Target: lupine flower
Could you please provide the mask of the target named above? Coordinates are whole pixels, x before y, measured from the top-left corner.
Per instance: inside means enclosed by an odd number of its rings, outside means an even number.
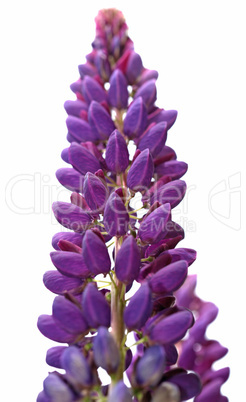
[[[207,326],[216,318],[219,309],[212,303],[203,301],[195,294],[196,278],[188,273],[197,253],[190,248],[176,247],[184,237],[184,229],[172,219],[171,212],[184,198],[187,183],[181,178],[186,173],[188,164],[178,160],[175,152],[168,144],[169,132],[177,117],[177,111],[159,108],[156,104],[157,93],[156,89],[157,71],[144,67],[141,56],[135,52],[132,40],[128,36],[126,23],[121,12],[114,9],[100,10],[96,20],[96,37],[84,64],[79,65],[79,79],[70,86],[77,99],[65,102],[68,147],[62,151],[61,157],[69,166],[58,169],[56,175],[59,182],[70,192],[70,202],[54,201],[53,208],[55,218],[66,229],[53,236],[51,258],[55,269],[46,271],[43,278],[45,287],[55,294],[51,315],[43,314],[38,319],[38,328],[44,336],[59,344],[48,349],[46,363],[57,370],[48,374],[36,402],[62,402],[103,400],[125,402],[133,401],[178,402],[192,398],[197,402],[226,402],[227,398],[221,395],[221,387],[229,376],[229,368],[214,369],[212,364],[228,352],[218,341],[208,339],[206,335]],[[102,386],[101,369],[105,369],[112,382]],[[131,389],[124,384],[125,371],[130,381]],[[141,205],[136,208],[137,199]],[[131,352],[136,345],[136,353]]]

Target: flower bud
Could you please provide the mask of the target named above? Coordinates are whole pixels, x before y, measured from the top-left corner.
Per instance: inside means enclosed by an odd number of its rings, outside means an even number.
[[[153,122],[158,123],[162,121],[168,122],[167,123],[167,129],[169,130],[172,126],[176,120],[178,114],[176,110],[166,110],[157,108],[153,113],[149,114],[148,118],[149,124]]]
[[[113,132],[110,136],[107,144],[106,151],[106,158],[105,156],[107,166],[109,170],[115,173],[121,173],[125,171],[128,166],[129,162],[129,154],[128,150],[127,145],[124,138],[120,132],[117,129],[113,131]]]
[[[72,391],[69,387],[63,380],[60,376],[55,373],[50,373],[46,378],[43,383],[44,387],[44,392],[49,399],[48,400],[56,402],[70,402],[74,401],[74,395]]]
[[[95,156],[81,145],[74,142],[70,145],[69,150],[69,163],[71,163],[74,168],[84,175],[88,172],[90,172],[94,173],[98,170],[100,169],[100,165],[98,161]]]
[[[93,377],[90,366],[80,350],[75,346],[70,346],[66,348],[61,357],[62,368],[66,370],[66,377],[71,383],[75,385],[87,387],[92,385],[93,381]]]
[[[143,387],[156,386],[163,375],[165,367],[165,352],[163,347],[159,345],[155,345],[146,349],[144,354],[139,360],[136,365],[135,378],[137,384]]]
[[[83,187],[83,191],[84,197],[88,205],[93,213],[97,213],[103,211],[108,196],[108,192],[107,188],[97,176],[89,172],[85,175]]]
[[[151,292],[149,287],[148,282],[144,282],[137,291],[131,298],[129,303],[126,307],[124,313],[124,320],[126,327],[130,330],[137,329],[141,329],[144,325],[147,320],[150,316],[152,312],[153,306],[151,295]]]
[[[172,160],[160,164],[155,168],[155,172],[159,177],[166,176],[170,177],[172,180],[176,180],[182,177],[186,172],[188,168],[188,167],[187,163],[174,160]]]
[[[98,103],[99,102],[93,101],[92,101],[89,108],[88,117],[90,125],[95,136],[96,141],[97,140],[106,140],[115,128],[115,126],[110,116],[103,106]]]
[[[79,117],[81,117],[81,113],[84,111],[87,111],[88,107],[88,106],[84,101],[78,100],[73,101],[69,100],[68,100],[64,103],[64,107],[68,115]]]
[[[69,116],[66,120],[67,127],[69,132],[76,141],[80,142],[89,141],[87,140],[93,141],[95,137],[88,122],[78,117],[73,116]]]
[[[82,285],[83,281],[79,278],[72,277],[68,277],[55,270],[51,270],[46,272],[43,277],[43,282],[47,289],[54,293],[58,294],[62,294],[66,292],[74,289],[77,288]]]
[[[184,282],[186,278],[187,274],[188,265],[185,260],[182,260],[172,263],[161,269],[151,278],[149,283],[151,288],[152,292],[160,294],[165,293],[170,293],[178,289]]]
[[[185,373],[178,373],[172,376],[169,380],[172,384],[174,384],[178,387],[180,392],[181,400],[188,400],[194,397],[200,393],[202,387],[200,379],[197,374],[193,373],[189,373],[183,372]],[[207,401],[211,401],[210,397],[209,399],[208,397]],[[218,399],[215,400],[218,401]]]
[[[100,102],[107,101],[107,95],[105,91],[102,87],[96,80],[91,77],[87,75],[83,78],[82,85],[82,93],[87,103],[90,104],[92,101],[96,101],[100,103]]]
[[[142,97],[144,103],[147,109],[147,110],[151,110],[153,107],[156,100],[157,93],[156,92],[156,82],[155,78],[144,83],[137,91],[135,95],[135,99],[139,98],[137,97]]]
[[[132,402],[132,396],[129,389],[126,386],[122,380],[115,384],[110,393],[108,398],[108,402]]]
[[[167,228],[167,224],[170,218],[170,214],[171,208],[170,204],[164,204],[156,209],[141,222],[139,229],[138,234],[141,240],[145,243],[157,243],[164,238],[168,230]]]
[[[52,314],[54,318],[58,323],[58,325],[66,331],[73,334],[80,334],[84,332],[88,329],[88,325],[83,314],[82,310],[76,305],[72,302],[67,299],[63,296],[56,296],[53,302],[52,309]]]
[[[164,146],[166,141],[167,135],[167,126],[165,122],[162,122],[155,125],[148,130],[147,133],[142,136],[138,145],[138,148],[142,151],[147,148],[148,148],[153,158],[155,158],[160,152]]]
[[[89,283],[86,287],[83,293],[82,298],[82,306],[85,317],[88,323],[91,328],[98,328],[99,326],[110,327],[110,307],[108,303],[102,293],[98,291],[94,284]]]
[[[87,230],[83,239],[82,246],[82,255],[89,271],[94,275],[102,274],[106,274],[110,271],[111,263],[107,248],[105,244],[98,236],[98,235],[91,230]]]
[[[106,370],[109,374],[114,373],[117,369],[119,365],[120,361],[120,357],[118,348],[114,339],[112,335],[108,332],[107,328],[103,327],[99,327],[97,335],[94,339],[93,347],[94,355],[94,359],[97,366],[102,368]]]
[[[55,252],[51,252],[50,255],[52,262],[57,269],[58,269],[60,273],[69,277],[81,278],[83,279],[89,277],[91,272],[89,271],[85,262],[82,255],[78,253],[66,251],[57,251]]]
[[[113,192],[108,199],[105,207],[104,214],[104,219],[103,221],[105,226],[105,230],[112,236],[121,236],[125,235],[128,229],[129,220],[129,216],[122,200],[117,193]]]
[[[52,207],[55,217],[60,224],[69,229],[79,232],[86,230],[92,221],[92,219],[90,215],[82,210],[81,208],[71,203],[61,202],[58,201],[53,203]]]
[[[113,107],[114,107],[120,110],[122,109],[126,109],[128,104],[128,97],[127,82],[124,75],[123,74],[119,69],[116,69],[113,73],[110,78],[110,87],[108,93],[109,104]]]
[[[122,282],[126,284],[133,282],[133,280],[137,279],[139,272],[141,259],[139,250],[136,241],[133,236],[129,235],[124,241],[120,249],[117,254],[115,264],[115,272],[118,279]]]
[[[46,356],[46,363],[51,366],[54,367],[62,369],[61,356],[65,349],[66,351],[67,347],[68,346],[56,346],[49,349],[48,350]]]
[[[141,153],[135,160],[129,170],[127,177],[127,185],[131,190],[138,191],[142,191],[147,189],[150,185],[153,174],[154,166],[152,157],[150,153],[149,149],[144,149]]]
[[[123,130],[125,135],[126,135],[130,138],[140,137],[140,136],[144,131],[147,125],[147,111],[142,98],[140,97],[139,97],[131,103],[125,117],[124,122],[124,126]]]
[[[39,316],[37,324],[39,331],[46,337],[56,342],[63,343],[71,343],[75,340],[75,335],[66,331],[59,326],[57,322],[52,315],[48,315],[42,314],[44,315]]]
[[[78,246],[81,246],[83,234],[79,233],[69,232],[59,232],[55,234],[52,239],[52,247],[56,250],[60,250],[58,244],[60,240],[67,240],[73,243]]]
[[[82,192],[82,189],[84,180],[84,176],[74,169],[72,168],[61,168],[56,171],[56,176],[58,180],[63,186],[69,190],[73,191]]]
[[[159,166],[158,165],[167,161],[173,160],[177,158],[175,151],[170,147],[165,145],[162,149],[158,155],[154,160],[154,161],[155,166]]]
[[[172,206],[170,207],[172,208],[176,207],[182,200],[185,194],[187,188],[186,183],[182,180],[175,180],[165,184],[159,188],[158,188],[156,192],[153,193],[150,199],[151,206],[154,202],[158,201],[162,204],[168,203]]]
[[[130,84],[134,84],[141,73],[143,66],[141,58],[139,54],[138,54],[134,51],[132,51],[129,56],[126,69],[126,74],[128,81]]]
[[[78,67],[79,73],[82,79],[86,76],[90,76],[91,77],[95,76],[97,72],[95,68],[91,63],[87,62],[87,63],[79,65]]]

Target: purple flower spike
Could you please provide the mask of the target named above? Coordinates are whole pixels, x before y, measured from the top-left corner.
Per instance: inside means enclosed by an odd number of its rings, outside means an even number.
[[[47,351],[46,358],[46,363],[51,366],[54,367],[62,369],[61,356],[63,352],[67,349],[67,346],[56,346],[51,348]]]
[[[83,293],[82,300],[82,305],[85,317],[88,323],[91,328],[98,328],[99,326],[110,327],[110,307],[108,303],[102,293],[98,291],[94,284],[89,283],[85,289]]]
[[[125,309],[124,316],[124,320],[126,327],[130,330],[137,329],[141,329],[144,325],[147,320],[150,316],[152,312],[153,306],[150,288],[149,287],[148,282],[144,282],[138,290],[132,297],[129,303]]]
[[[48,400],[56,402],[70,402],[74,401],[74,395],[72,391],[68,386],[62,379],[62,378],[55,373],[51,373],[44,381],[43,386],[44,384],[44,391],[46,395],[49,399]]]
[[[129,154],[126,142],[124,138],[121,133],[117,130],[114,130],[112,134],[110,135],[107,146],[106,151],[106,158],[105,156],[107,167],[108,165],[109,170],[115,173],[121,173],[125,171],[128,166],[129,162]]]
[[[86,265],[82,255],[78,253],[66,251],[59,251],[55,252],[51,252],[50,255],[52,262],[57,269],[61,272],[61,274],[65,275],[69,277],[81,278],[83,279],[89,277],[91,273],[88,269]]]
[[[89,108],[88,116],[90,125],[94,133],[96,141],[97,140],[106,140],[115,128],[115,126],[110,116],[106,110],[102,105],[95,101],[92,101]]]
[[[161,378],[164,372],[165,366],[165,352],[163,347],[158,345],[149,347],[144,354],[137,363],[136,367],[136,371],[135,375],[137,384],[143,387],[156,386]]]
[[[140,137],[140,136],[144,131],[147,125],[147,111],[142,98],[140,97],[139,97],[131,103],[128,110],[124,120],[124,126],[123,130],[125,135],[126,135],[130,138]]]
[[[52,292],[58,294],[62,294],[68,291],[70,291],[82,285],[82,280],[78,278],[72,278],[61,274],[60,272],[52,270],[53,271],[47,271],[44,275],[43,280],[44,284],[48,290],[49,289]]]
[[[102,180],[95,175],[89,172],[85,175],[84,181],[83,190],[84,197],[87,203],[91,210],[91,213],[96,213],[101,212],[104,208],[106,201],[108,197],[108,191],[107,187],[103,184]]]
[[[144,103],[147,109],[147,110],[151,110],[153,108],[154,102],[155,104],[157,94],[156,93],[156,82],[155,78],[144,83],[137,91],[135,95],[135,99],[139,97],[142,97]]]
[[[153,173],[154,166],[152,157],[150,153],[149,149],[144,149],[135,160],[129,170],[127,177],[127,185],[131,190],[138,191],[142,191],[147,189],[150,185]]]
[[[69,132],[72,136],[75,139],[79,142],[84,142],[89,140],[92,141],[94,140],[94,135],[89,124],[85,121],[80,118],[73,116],[68,116],[67,120],[66,121],[67,127]]]
[[[170,219],[170,214],[171,208],[170,204],[164,204],[156,209],[149,215],[144,219],[140,225],[138,234],[141,240],[145,243],[157,243],[164,238],[168,230],[167,224]]]
[[[181,260],[168,265],[163,268],[155,274],[150,280],[150,285],[152,292],[157,293],[170,293],[178,289],[184,282],[186,278],[187,274],[188,265],[185,260]]]
[[[72,343],[74,340],[74,334],[68,332],[63,329],[58,325],[53,316],[44,314],[44,315],[39,316],[37,324],[39,331],[46,337],[56,342],[63,343]]]
[[[115,264],[115,271],[117,278],[121,281],[126,284],[133,282],[133,280],[137,279],[139,272],[141,258],[139,250],[135,239],[133,236],[129,236],[123,243],[120,249],[117,254]]]
[[[101,168],[99,162],[94,155],[86,149],[81,145],[77,143],[73,142],[70,146],[69,151],[69,161],[75,169],[79,171],[82,175],[84,175],[88,172],[94,173]]]
[[[124,75],[123,74],[119,69],[116,69],[113,73],[110,78],[110,87],[108,93],[108,97],[110,105],[120,110],[122,109],[126,109],[128,104],[128,97],[127,82]]]
[[[92,231],[88,229],[83,239],[82,246],[82,255],[89,271],[94,275],[101,274],[99,273],[106,274],[109,272],[111,267],[111,263],[107,248],[105,244],[99,237],[99,236]]]
[[[167,135],[167,126],[166,122],[161,122],[150,128],[145,135],[141,138],[139,143],[138,148],[142,151],[147,148],[149,149],[152,156],[154,158],[158,155],[164,146],[166,141]]]
[[[166,344],[175,343],[182,339],[186,333],[188,329],[192,326],[194,322],[194,318],[192,314],[189,310],[183,310],[185,311],[180,311],[170,315],[170,316],[166,317],[160,321],[155,324],[152,329],[149,336],[152,341],[157,342],[161,344]]]
[[[175,161],[177,160],[171,160],[173,161],[168,161],[158,165],[155,169],[155,173],[160,177],[165,176],[169,176],[172,180],[176,180],[180,178],[187,172],[188,166],[185,162]]]
[[[53,203],[52,208],[57,221],[65,227],[78,232],[82,232],[87,229],[92,221],[91,216],[85,212],[79,207],[71,203],[60,202],[58,201]]]
[[[76,346],[69,346],[63,353],[61,357],[62,368],[66,370],[66,377],[73,385],[77,386],[81,385],[86,387],[91,386],[93,382],[93,378],[91,370],[89,365],[86,359],[81,352]]]
[[[157,201],[162,204],[169,203],[170,203],[171,207],[172,208],[176,207],[182,200],[185,194],[187,188],[186,183],[182,180],[174,180],[161,186],[157,191],[152,194],[150,201],[151,205],[152,205]]]
[[[105,207],[104,214],[104,223],[106,231],[112,236],[121,236],[125,235],[128,229],[129,220],[129,216],[126,210],[124,203],[120,197],[117,193],[113,192],[108,199]]]
[[[99,327],[97,335],[94,339],[93,347],[94,353],[94,359],[97,366],[102,368],[106,370],[109,374],[114,373],[117,369],[119,365],[120,361],[119,351],[114,339],[112,335],[109,333],[107,328],[103,327]]]
[[[84,180],[84,176],[74,169],[72,168],[61,168],[56,171],[56,176],[59,182],[66,188],[72,191],[81,192],[82,192],[83,184]]]
[[[58,323],[58,325],[66,331],[73,334],[80,334],[84,332],[88,329],[88,325],[82,312],[79,307],[67,299],[63,296],[56,296],[53,302],[52,310],[52,314],[54,318]]]
[[[105,91],[99,83],[94,79],[87,75],[88,76],[85,76],[82,82],[82,93],[87,103],[90,104],[93,100],[99,102],[107,101],[107,95]]]
[[[108,402],[132,402],[132,396],[129,390],[126,386],[123,381],[119,381],[113,388],[109,395],[108,400]]]
[[[130,84],[134,84],[141,73],[143,66],[142,61],[140,55],[133,51],[132,51],[128,59],[126,71],[126,75],[128,80]]]

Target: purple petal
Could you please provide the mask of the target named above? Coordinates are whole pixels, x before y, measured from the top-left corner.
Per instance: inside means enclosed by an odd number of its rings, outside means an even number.
[[[61,272],[61,274],[65,275],[69,277],[87,278],[92,273],[88,270],[87,265],[86,265],[82,255],[74,252],[62,251],[59,251],[55,252],[51,252],[50,255],[52,262],[57,269]]]
[[[167,123],[167,128],[170,129],[176,120],[178,114],[176,110],[166,110],[157,108],[153,113],[149,114],[148,118],[149,122],[149,124],[154,123],[152,122],[158,123],[162,121],[168,122]]]
[[[54,373],[52,373],[48,375],[44,381],[44,390],[45,394],[49,397],[51,401],[58,402],[70,402],[74,401],[74,395],[72,391],[68,386],[62,379],[61,377]]]
[[[126,386],[123,381],[120,381],[115,384],[110,393],[108,398],[108,402],[132,402],[132,396],[129,389]]]
[[[179,204],[182,200],[185,194],[186,190],[187,187],[185,182],[181,180],[176,180],[165,184],[158,189],[151,197],[151,198],[150,202],[152,206],[157,200],[160,204],[170,203],[171,207],[172,208],[173,208]]]
[[[195,398],[195,402],[220,402],[221,400],[221,396],[220,389],[222,384],[220,379],[218,379],[216,380],[204,385],[200,394]]]
[[[117,130],[114,130],[112,134],[110,136],[107,144],[106,151],[106,158],[105,156],[107,166],[109,170],[115,173],[119,173],[124,172],[127,167],[128,167],[129,161],[129,154],[126,142],[124,138],[121,133]]]
[[[79,233],[69,232],[60,232],[56,234],[55,234],[52,239],[52,245],[54,249],[59,250],[60,250],[58,244],[60,240],[65,240],[69,241],[78,246],[81,246],[82,242],[83,235]]]
[[[72,91],[73,92],[77,95],[79,94],[82,95],[82,80],[79,78],[80,79],[70,85],[70,88]]]
[[[99,326],[110,327],[110,307],[108,303],[102,293],[98,291],[94,284],[89,283],[86,287],[83,293],[82,300],[82,305],[85,317],[88,323],[91,328],[98,328]]]
[[[134,84],[141,73],[143,66],[142,61],[140,55],[133,51],[132,51],[128,59],[126,70],[126,75],[128,80],[130,84]]]
[[[74,142],[70,145],[69,150],[69,163],[71,163],[73,167],[77,170],[83,175],[84,175],[88,172],[94,173],[98,170],[100,169],[100,164],[99,162],[94,155],[86,149],[81,145],[77,143]]]
[[[70,163],[69,160],[69,148],[65,148],[61,153],[61,157],[63,161],[64,160],[66,163]]]
[[[37,399],[37,401],[35,402],[51,402],[51,399],[46,395],[44,391],[43,391],[39,393]]]
[[[113,337],[108,331],[108,329],[104,327],[99,327],[97,335],[94,339],[93,347],[94,353],[94,358],[95,362],[98,367],[102,367],[104,369],[110,374],[115,372],[119,366],[120,360],[119,350]]]
[[[106,274],[110,271],[111,263],[107,248],[105,244],[99,237],[99,236],[92,231],[88,229],[83,239],[82,248],[82,255],[89,271],[93,274],[96,275],[101,273]]]
[[[176,249],[168,250],[167,253],[171,256],[172,260],[171,259],[172,263],[173,263],[180,260],[186,260],[189,266],[196,260],[196,256],[197,254],[195,250],[187,248],[174,248]]]
[[[165,145],[157,156],[154,160],[155,167],[162,163],[172,160],[175,160],[177,157],[175,151],[171,148]]]
[[[51,366],[54,367],[62,369],[63,368],[61,362],[61,356],[65,349],[66,351],[67,347],[68,346],[56,346],[49,349],[48,350],[46,356],[46,363]]]
[[[202,387],[200,379],[195,373],[191,373],[187,374],[185,373],[181,373],[175,375],[169,379],[170,382],[174,384],[179,388],[181,396],[181,400],[187,400],[194,397],[200,393]],[[207,402],[209,401],[210,402],[210,399],[208,399]]]
[[[165,122],[161,122],[150,128],[147,132],[147,133],[142,136],[138,145],[138,148],[142,151],[147,148],[148,148],[153,158],[155,158],[160,152],[164,146],[166,141],[167,135],[167,125]]]
[[[108,199],[105,207],[104,214],[104,219],[103,221],[105,226],[105,230],[112,236],[122,236],[127,233],[129,221],[129,216],[122,200],[117,193],[113,192]]]
[[[87,62],[87,63],[79,65],[78,68],[81,78],[84,78],[86,76],[91,76],[91,77],[95,76],[97,72],[96,69],[91,63]]]
[[[88,105],[84,102],[78,99],[74,101],[68,100],[64,103],[64,107],[68,115],[76,116],[77,117],[81,117],[81,112],[83,111],[87,111],[88,107]]]
[[[131,103],[128,110],[124,120],[124,126],[123,130],[125,135],[126,135],[130,138],[139,137],[144,131],[147,125],[147,111],[145,106],[141,97],[139,97]]]
[[[72,191],[82,192],[82,189],[84,180],[84,176],[79,173],[79,172],[72,168],[61,168],[56,171],[56,176],[59,182],[66,188]]]
[[[81,385],[86,387],[91,386],[93,382],[93,378],[92,374],[91,369],[86,359],[80,350],[75,346],[70,346],[66,348],[61,357],[62,368],[66,370],[66,377],[72,384],[77,385]]]
[[[170,218],[170,213],[171,209],[170,204],[166,204],[161,206],[156,209],[141,222],[139,229],[138,234],[141,240],[145,243],[157,243],[164,238],[168,230],[167,228],[167,224]]]
[[[107,95],[105,91],[102,87],[96,80],[91,77],[87,75],[83,78],[82,85],[82,93],[87,103],[90,104],[90,102],[95,101],[99,102],[107,101]]]
[[[197,277],[196,275],[192,275],[188,276],[185,282],[182,287],[182,288],[179,289],[175,295],[177,299],[177,304],[184,307],[189,308],[194,298],[194,292],[196,287]]]
[[[114,107],[120,110],[121,109],[126,109],[128,104],[128,97],[127,82],[124,75],[123,74],[119,69],[116,69],[113,73],[110,78],[110,87],[108,93],[109,104],[113,107]]]
[[[155,293],[170,293],[178,289],[184,282],[186,278],[187,274],[188,265],[185,260],[181,260],[168,265],[159,271],[151,278],[149,283],[151,290]]]
[[[96,213],[100,213],[104,208],[106,201],[108,197],[108,190],[101,180],[95,175],[89,172],[85,175],[84,181],[83,190],[84,197],[93,214]]]
[[[176,180],[182,177],[187,171],[188,167],[187,163],[178,161],[176,160],[172,160],[160,164],[155,168],[155,172],[159,177],[164,176],[169,176],[172,180]]]
[[[166,365],[169,366],[176,364],[178,357],[178,352],[174,344],[167,344],[163,346],[165,350],[166,358]]]
[[[156,100],[157,93],[156,92],[156,82],[155,78],[144,83],[137,91],[134,98],[142,97],[144,103],[147,109],[147,110],[151,110]]]
[[[111,67],[108,58],[107,52],[105,50],[99,49],[95,54],[95,58],[94,62],[98,72],[101,77],[102,77],[103,81],[108,81],[111,74]]]
[[[153,306],[151,295],[151,291],[147,282],[144,282],[137,291],[131,298],[129,303],[126,307],[124,313],[124,321],[126,326],[129,330],[138,329],[142,328],[147,320],[150,316],[152,312]]]
[[[163,347],[158,345],[154,345],[156,346],[151,346],[146,350],[144,354],[137,363],[136,368],[136,380],[137,384],[143,387],[156,386],[163,375],[165,368],[165,352]]]
[[[43,315],[39,316],[37,325],[40,332],[46,337],[56,342],[63,343],[70,343],[74,341],[74,335],[62,329],[54,319],[54,317],[49,315]]]
[[[82,210],[81,208],[71,203],[61,202],[58,201],[53,203],[52,207],[55,217],[59,223],[65,227],[75,231],[80,232],[86,230],[89,226],[92,221],[92,219],[90,215]]]
[[[189,328],[193,325],[194,319],[192,313],[188,310],[180,311],[170,315],[155,324],[151,330],[150,335],[150,339],[161,344],[175,343],[182,339],[186,333]]]
[[[68,130],[72,137],[76,139],[76,141],[81,142],[90,141],[94,141],[95,137],[88,122],[78,117],[72,116],[68,116],[66,122]]]
[[[158,76],[158,72],[155,70],[150,70],[145,68],[144,70],[143,68],[141,75],[138,79],[137,85],[140,86],[144,83],[148,81],[149,80],[153,79],[157,80]]]
[[[124,241],[120,249],[117,254],[115,264],[115,272],[118,279],[122,282],[126,284],[133,282],[133,280],[137,279],[139,273],[141,257],[135,238],[133,236],[129,236]]]
[[[70,291],[77,288],[82,285],[83,281],[81,279],[77,278],[70,278],[64,275],[57,271],[47,271],[44,275],[43,280],[44,284],[48,290],[49,289],[52,292],[58,294],[62,294],[65,292]]]
[[[108,139],[109,135],[114,131],[115,127],[115,126],[110,116],[103,106],[97,102],[96,101],[92,101],[89,108],[88,116],[89,122],[96,139],[99,140],[104,140]]]
[[[144,149],[140,154],[135,160],[129,170],[127,177],[127,186],[131,189],[135,191],[142,191],[147,189],[150,185],[153,174],[153,168],[154,168],[152,156],[151,155],[149,149]]]
[[[88,329],[88,325],[82,312],[79,307],[67,299],[63,296],[56,296],[53,302],[52,313],[55,321],[59,323],[57,324],[66,331],[73,334],[80,334],[84,332]]]
[[[218,312],[218,308],[214,304],[210,302],[206,302],[203,306],[201,312],[200,310],[200,315],[196,321],[193,328],[190,331],[190,335],[194,338],[196,342],[201,342],[203,339],[205,335],[206,330],[209,324],[214,321],[217,316]]]

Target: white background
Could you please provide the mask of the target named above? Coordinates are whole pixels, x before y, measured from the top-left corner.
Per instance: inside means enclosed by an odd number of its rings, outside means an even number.
[[[52,268],[49,256],[51,236],[61,229],[51,216],[50,204],[57,199],[68,201],[68,193],[59,187],[54,172],[65,164],[60,160],[60,151],[67,146],[64,105],[65,99],[75,99],[68,86],[78,78],[77,65],[84,62],[94,36],[94,18],[100,8],[113,6],[122,10],[129,26],[129,34],[135,43],[135,49],[142,57],[145,66],[159,71],[157,106],[179,110],[177,122],[170,131],[167,143],[177,151],[178,159],[189,163],[189,170],[185,177],[188,187],[186,201],[178,208],[181,213],[177,217],[186,229],[186,237],[181,245],[198,250],[198,258],[189,273],[198,273],[198,288],[200,297],[214,302],[220,309],[218,320],[209,328],[209,336],[218,340],[231,351],[216,367],[231,366],[231,378],[222,389],[232,402],[242,401],[244,397],[245,375],[243,370],[245,334],[245,225],[244,221],[245,155],[245,40],[246,34],[243,1],[131,1],[93,1],[23,0],[6,2],[1,11],[1,75],[1,216],[1,363],[2,371],[1,400],[8,402],[15,400],[33,402],[49,369],[45,362],[46,349],[53,345],[36,330],[37,316],[43,313],[50,313],[53,296],[42,285],[43,272]]]

